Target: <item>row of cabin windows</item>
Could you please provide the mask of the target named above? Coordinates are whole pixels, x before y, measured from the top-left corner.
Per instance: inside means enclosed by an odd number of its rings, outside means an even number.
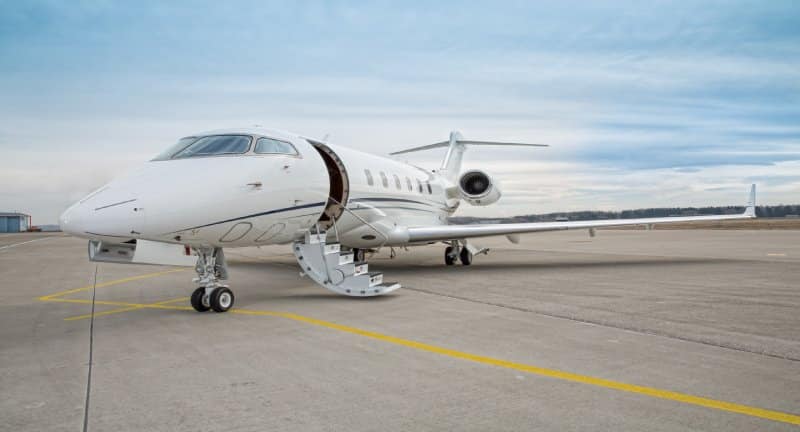
[[[389,180],[386,174],[382,170],[379,174],[384,188],[389,188]],[[374,179],[370,170],[366,168],[364,171],[368,185],[374,185]],[[396,190],[402,190],[402,183],[399,177],[395,174],[392,174]],[[419,179],[415,179],[416,181],[417,189],[420,194],[424,193],[423,183]],[[411,179],[409,177],[405,177],[407,187],[408,191],[413,191],[414,189]],[[432,194],[432,188],[429,182],[426,181],[425,184],[428,194]]]

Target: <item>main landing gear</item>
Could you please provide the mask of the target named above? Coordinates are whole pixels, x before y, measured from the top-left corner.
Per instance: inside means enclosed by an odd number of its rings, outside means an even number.
[[[471,265],[475,253],[471,251],[465,241],[462,246],[461,242],[455,240],[449,243],[451,244],[445,250],[444,258],[446,266],[454,265],[457,259],[461,260],[462,265]],[[482,249],[476,253],[487,253],[489,249]]]
[[[194,250],[199,255],[195,270],[198,276],[192,280],[200,285],[192,294],[190,299],[192,307],[199,312],[205,312],[212,309],[216,312],[226,312],[234,305],[234,294],[227,285],[219,282],[228,279],[227,268],[222,248],[198,248]]]

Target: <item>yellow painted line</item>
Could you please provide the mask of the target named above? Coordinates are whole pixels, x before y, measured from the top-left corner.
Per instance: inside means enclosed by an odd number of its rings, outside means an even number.
[[[182,307],[177,306],[163,305],[156,303],[148,304],[113,301],[102,301],[98,300],[94,303],[98,305],[107,305],[127,307],[146,308],[174,310],[194,310],[190,306]],[[48,300],[46,301],[79,304],[91,304],[93,300],[87,299],[67,299],[57,298]]]
[[[661,389],[631,384],[558,370],[504,360],[455,350],[406,339],[286,312],[252,310],[248,309],[231,309],[228,313],[257,316],[267,316],[278,317],[348,333],[422,351],[487,365],[509,369],[541,376],[642,395],[698,406],[796,425],[800,425],[800,416],[793,414],[776,411]],[[191,307],[162,304],[178,300],[174,299],[166,302],[149,304],[103,301],[96,301],[96,304],[102,304],[122,306],[125,311],[150,308],[176,310],[191,310]],[[56,298],[67,294],[92,289],[89,286],[41,297],[39,300],[74,303],[90,304],[92,300],[79,300]],[[177,269],[106,282],[101,286],[109,286],[183,270]],[[109,312],[118,313],[124,310],[118,310]]]
[[[635,393],[657,398],[752,416],[790,424],[800,425],[800,416],[792,414],[691,395],[650,387],[635,385],[557,370],[503,360],[464,352],[382,334],[307,317],[290,313],[278,312],[264,312],[239,309],[232,309],[231,312],[243,314],[277,316],[383,341],[419,350],[475,362],[519,371],[542,376],[627,392]]]
[[[800,416],[792,414],[718,400],[650,387],[636,385],[553,369],[498,359],[437,346],[334,323],[291,313],[284,312],[243,309],[231,309],[229,313],[246,315],[279,317],[374,339],[418,350],[502,368],[511,369],[536,375],[621,391],[640,394],[652,397],[693,405],[791,424],[800,425]],[[152,304],[138,304],[142,308],[181,309],[185,311],[191,307],[180,307]]]
[[[787,255],[784,253],[768,253],[767,256],[785,257]]]
[[[95,312],[94,316],[97,317],[104,316],[126,312],[137,310],[152,306],[164,305],[181,301],[188,301],[187,296],[150,304],[137,304],[120,308],[99,312]],[[63,319],[66,321],[73,321],[91,318],[93,314],[85,314],[83,315],[74,316]],[[88,303],[92,303],[89,299],[84,301]]]
[[[95,288],[102,288],[139,280],[155,277],[177,272],[185,271],[187,269],[181,268],[157,272],[125,278],[110,281],[102,283],[96,284]],[[38,300],[43,301],[48,301],[58,297],[62,297],[74,293],[92,290],[94,285],[88,285],[83,287],[67,290],[44,296],[38,297]]]

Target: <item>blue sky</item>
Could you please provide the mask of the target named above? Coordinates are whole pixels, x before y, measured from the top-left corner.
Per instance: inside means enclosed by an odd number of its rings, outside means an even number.
[[[54,222],[61,209],[88,191],[155,154],[182,135],[211,128],[257,124],[318,136],[329,134],[333,142],[379,153],[442,140],[454,128],[475,139],[508,139],[550,143],[551,149],[489,151],[474,149],[468,153],[467,164],[489,170],[501,180],[506,194],[498,206],[465,209],[459,214],[488,216],[568,210],[741,203],[749,182],[759,182],[761,203],[800,203],[800,1],[703,2],[302,2],[208,2],[0,1],[0,210],[29,211],[39,223]],[[414,164],[436,166],[441,153],[409,155]]]

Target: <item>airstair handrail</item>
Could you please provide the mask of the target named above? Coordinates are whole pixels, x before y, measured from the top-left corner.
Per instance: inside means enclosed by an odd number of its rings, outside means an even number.
[[[377,233],[382,236],[384,240],[379,247],[380,248],[384,246],[389,240],[389,237],[381,231],[376,228],[375,226],[358,215],[334,198],[328,197],[333,201],[339,205],[340,205],[342,209],[346,211],[371,228]],[[337,236],[337,241],[341,241],[338,237],[338,230],[336,227],[336,220],[337,219],[333,218],[333,222]],[[368,208],[369,206],[364,205]]]

